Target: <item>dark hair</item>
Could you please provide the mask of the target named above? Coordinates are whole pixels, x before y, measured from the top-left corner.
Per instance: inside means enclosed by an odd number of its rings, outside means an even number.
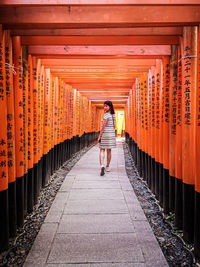
[[[115,114],[114,108],[112,102],[108,100],[104,102],[104,105],[108,105],[110,108],[110,112],[111,114]]]

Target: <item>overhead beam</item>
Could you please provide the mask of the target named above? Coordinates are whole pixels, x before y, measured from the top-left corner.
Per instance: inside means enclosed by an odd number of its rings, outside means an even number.
[[[69,60],[61,59],[42,59],[41,62],[41,64],[46,65],[51,65],[55,67],[57,66],[61,68],[63,68],[61,66],[67,65],[78,66],[76,65],[83,66],[88,66],[88,67],[97,65],[106,67],[107,66],[117,67],[126,66],[151,66],[156,64],[156,60],[154,59],[111,59],[113,60],[107,59],[99,59],[101,60],[93,59],[88,59],[87,61],[82,59],[67,59]]]
[[[179,36],[170,35],[164,36],[123,36],[117,35],[119,36],[23,36],[21,37],[21,41],[22,45],[77,45],[82,46],[89,45],[166,45],[179,44]]]
[[[114,89],[114,90],[118,89],[122,90],[123,89],[127,90],[127,88],[132,88],[133,82],[124,84],[125,83],[120,82],[114,83],[114,82],[112,83],[108,82],[100,84],[101,83],[80,83],[74,82],[76,83],[70,83],[72,86],[78,90],[91,90],[89,89],[94,90],[100,89],[101,91],[102,89],[105,90],[105,88],[110,89],[108,90]],[[65,82],[68,83],[67,79]]]
[[[0,4],[0,6],[24,5],[71,5],[69,6],[78,5],[131,5],[158,5],[186,5],[197,4],[200,2],[197,0],[108,0],[72,0],[74,1],[68,0],[2,0]]]
[[[140,56],[149,55],[147,56],[154,55],[171,55],[171,46],[169,45],[128,45],[118,46],[120,45],[112,46],[87,46],[83,45],[79,46],[72,46],[68,45],[60,46],[57,45],[53,46],[29,46],[27,51],[31,54],[38,55],[45,55],[43,56],[50,55],[95,55],[120,55],[118,56],[125,55],[131,55]]]
[[[199,24],[200,10],[199,2],[197,5],[183,5],[179,6],[175,5],[152,5],[141,6],[143,5],[136,6],[132,5],[112,6],[94,6],[96,5],[86,6],[66,6],[33,6],[1,7],[0,12],[0,24],[4,24],[5,27],[14,28],[20,27],[31,28],[49,28],[47,29],[56,28],[74,28],[109,27],[134,27],[138,26],[142,27],[157,26],[167,26],[194,25]]]
[[[96,36],[94,35],[111,35],[109,36],[116,35],[182,35],[182,27],[159,27],[137,28],[133,27],[135,28],[106,28],[100,29],[102,28],[84,29],[25,29],[16,29],[11,31],[11,35],[30,36],[30,35],[41,36],[64,36],[71,35],[69,36],[80,35],[78,36],[83,35],[85,36],[90,35]]]

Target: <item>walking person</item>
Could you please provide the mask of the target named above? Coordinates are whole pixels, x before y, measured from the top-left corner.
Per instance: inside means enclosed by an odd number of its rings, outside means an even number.
[[[116,119],[114,110],[113,105],[111,101],[105,101],[104,104],[104,116],[102,120],[102,125],[98,139],[100,151],[100,163],[101,169],[100,174],[102,177],[105,173],[105,169],[108,173],[110,171],[111,151],[112,148],[116,147],[115,128]],[[105,150],[107,150],[107,162],[106,169],[104,166]]]

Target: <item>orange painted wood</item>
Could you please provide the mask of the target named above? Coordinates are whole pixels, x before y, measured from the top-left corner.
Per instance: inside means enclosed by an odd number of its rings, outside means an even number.
[[[72,65],[77,66],[88,66],[86,67],[93,66],[97,66],[95,65],[101,66],[105,66],[103,67],[110,66],[114,66],[120,68],[123,66],[129,67],[130,66],[151,66],[156,64],[156,63],[155,59],[117,59],[113,60],[107,59],[98,59],[100,60],[94,59],[88,59],[87,61],[83,59],[42,59],[41,62],[41,64],[47,65],[51,65],[55,68],[57,66],[59,66],[59,68],[63,68],[61,66],[67,65],[66,66]]]
[[[120,28],[94,28],[66,29],[33,29],[29,30],[25,29],[13,29],[11,32],[12,35],[20,35],[20,36],[24,35],[28,36],[33,35],[47,36],[56,35],[66,36],[67,35],[73,36],[74,35],[82,35],[86,36],[91,35],[97,36],[95,35],[150,35],[181,35],[182,33],[182,27],[150,27],[126,28],[122,28],[118,27]]]
[[[143,80],[144,86],[143,84],[144,88],[144,152],[147,153],[148,153],[148,73],[144,73],[144,77]]]
[[[170,99],[169,126],[169,172],[170,176],[175,177],[175,153],[176,135],[176,127],[177,121],[176,123],[177,109],[177,77],[178,57],[178,46],[172,46],[172,54],[170,62]]]
[[[164,91],[163,86],[164,88],[163,81],[163,60],[161,60],[161,65],[160,82],[160,88],[159,99],[160,121],[159,138],[159,161],[162,165],[163,163],[163,155],[164,151],[163,140],[163,132],[164,126],[163,128],[164,118]]]
[[[41,28],[56,28],[60,27],[65,28],[71,27],[76,28],[81,28],[84,26],[85,28],[98,27],[118,26],[122,27],[141,26],[162,26],[160,25],[171,26],[173,23],[175,26],[182,25],[185,23],[193,24],[199,21],[199,15],[200,5],[184,5],[180,6],[172,5],[164,5],[166,6],[158,5],[134,6],[130,5],[120,6],[98,6],[77,6],[79,5],[68,8],[64,8],[61,6],[35,6],[31,8],[27,6],[13,7],[1,7],[0,14],[0,23],[12,25],[16,28],[16,24],[20,24],[20,28],[24,24],[33,29],[37,24]]]
[[[162,65],[161,64],[161,60],[157,60],[156,64],[155,77],[155,158],[156,162],[162,163],[160,161],[159,153],[160,151],[160,140],[161,122],[161,107],[160,98],[160,94],[162,90],[162,84],[161,69]]]
[[[16,68],[16,75],[13,76],[14,91],[15,109],[15,146],[16,172],[16,178],[21,178],[24,174],[24,150],[23,129],[23,94],[22,73],[22,50],[20,38],[19,36],[15,36],[12,38],[13,44],[13,61],[14,65]]]
[[[200,26],[198,26],[198,30],[197,55],[198,56],[197,61],[197,86],[196,111],[196,159],[195,166],[196,164],[195,181],[195,191],[199,192],[200,194]]]
[[[64,44],[73,45],[163,45],[178,44],[179,40],[179,37],[177,36],[172,35],[168,36],[169,35],[163,36],[141,36],[143,35],[135,36],[123,36],[119,35],[117,36],[23,36],[21,37],[22,41],[22,45],[66,45]]]
[[[6,86],[7,106],[7,143],[8,173],[8,182],[11,183],[15,181],[16,179],[15,158],[15,131],[14,110],[14,100],[13,79],[13,75],[12,68],[11,68],[7,65],[6,65],[5,69],[6,77],[5,75],[6,83],[10,86]],[[5,31],[5,62],[10,65],[13,65],[12,52],[12,39],[11,39],[9,31]]]
[[[182,54],[181,49],[181,45],[179,45],[178,50],[178,68],[177,87],[177,104],[176,123],[176,133],[175,152],[175,176],[177,179],[181,179],[182,177],[182,63],[181,56]]]
[[[182,108],[183,106],[182,119],[182,168],[183,182],[187,184],[194,184],[195,170],[195,134],[194,130],[196,114],[195,105],[196,107],[196,89],[197,91],[196,83],[197,57],[197,27],[184,27],[183,36],[183,53],[182,58],[183,56],[182,63],[183,66],[182,71],[183,99]],[[195,56],[190,58],[187,56]]]
[[[69,0],[19,0],[5,0],[0,4],[1,6],[24,5],[65,5],[71,5],[69,6],[78,5],[131,5],[160,5],[186,5],[199,4],[199,0],[150,0],[152,1],[146,0],[96,0],[73,0],[73,2]]]
[[[24,144],[24,174],[27,174],[28,172],[28,66],[27,61],[23,59],[23,126]]]
[[[148,73],[148,155],[151,156],[152,156],[152,138],[151,134],[152,130],[152,77],[151,68]]]
[[[6,92],[6,88],[5,61],[5,33],[3,30],[0,35],[0,52],[1,56],[0,59],[0,76],[1,80],[0,89],[0,115],[1,113],[0,119],[2,127],[0,133],[0,191],[3,191],[8,189],[8,168],[7,147],[7,101]]]
[[[34,155],[34,164],[37,164],[39,160],[38,149],[38,96],[37,79],[37,62],[36,57],[32,57],[33,76],[33,138],[33,143],[34,149],[33,147]]]
[[[49,152],[50,144],[49,135],[50,137],[50,99],[50,71],[49,69],[45,69],[44,88],[44,134],[43,141],[44,139],[43,146],[43,151],[45,155]]]
[[[151,103],[151,155],[154,160],[155,158],[155,152],[156,154],[155,147],[155,136],[156,118],[156,107],[155,109],[156,101],[156,71],[155,67],[152,67],[151,70],[151,96],[152,94]]]
[[[163,135],[163,164],[165,169],[168,170],[169,170],[169,107],[170,109],[169,102],[169,97],[170,79],[170,58],[171,57],[167,56],[163,58],[163,85],[164,103],[164,108]]]
[[[28,76],[29,80],[28,89],[28,168],[31,169],[33,168],[34,161],[33,150],[33,101],[33,75],[32,58],[30,54],[28,57]]]
[[[62,55],[66,56],[69,55],[103,55],[103,56],[108,55],[115,55],[142,56],[147,56],[151,55],[153,56],[166,55],[170,55],[171,53],[171,47],[168,45],[145,45],[147,46],[141,45],[126,45],[120,46],[119,44],[106,46],[97,46],[92,45],[88,46],[83,45],[79,46],[75,45],[73,46],[68,45],[60,46],[56,44],[55,46],[42,46],[36,45],[38,46],[29,46],[28,50],[30,54],[39,55],[46,55],[44,56],[53,55],[57,55],[55,56]]]

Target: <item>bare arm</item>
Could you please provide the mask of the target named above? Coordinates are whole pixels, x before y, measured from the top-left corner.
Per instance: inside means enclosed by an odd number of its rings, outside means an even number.
[[[98,143],[99,142],[105,127],[107,123],[107,120],[105,119],[103,119],[103,124],[101,129],[100,132],[98,139]]]

